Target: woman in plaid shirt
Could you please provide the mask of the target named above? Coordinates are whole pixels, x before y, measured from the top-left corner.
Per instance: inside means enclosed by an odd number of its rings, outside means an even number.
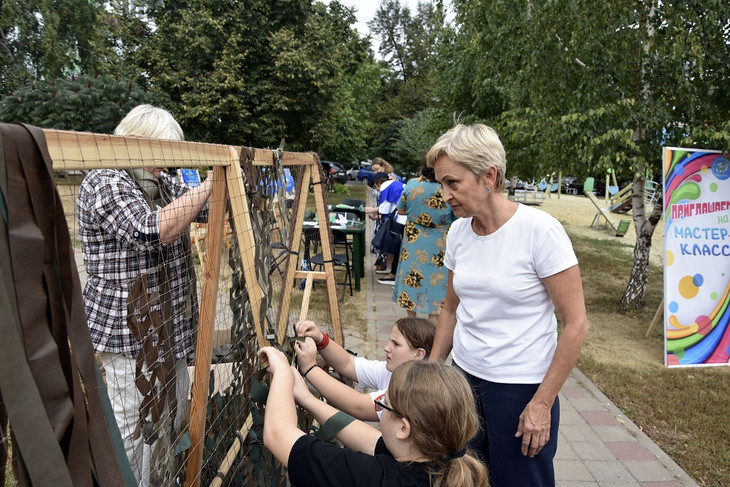
[[[192,221],[204,221],[208,218],[206,202],[211,192],[211,181],[207,180],[197,187],[191,188],[157,167],[131,170],[103,169],[90,171],[81,184],[76,202],[76,212],[85,268],[88,278],[83,292],[91,339],[105,371],[109,394],[131,466],[141,485],[155,484],[156,473],[166,468],[158,464],[150,478],[150,446],[164,433],[158,408],[148,406],[161,404],[168,413],[162,420],[175,416],[174,427],[167,432],[174,435],[182,422],[189,386],[186,364],[193,351],[198,314],[194,278],[187,229]],[[140,105],[131,110],[115,129],[115,135],[135,136],[183,141],[183,131],[168,111],[147,105]],[[133,298],[145,295],[152,300],[147,319],[133,305],[143,301],[129,302],[130,292]],[[169,376],[168,384],[154,383],[154,374],[158,380]],[[137,367],[145,372],[141,377],[136,372]]]

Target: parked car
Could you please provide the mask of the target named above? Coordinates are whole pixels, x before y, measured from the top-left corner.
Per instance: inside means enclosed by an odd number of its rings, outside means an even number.
[[[351,168],[346,171],[349,180],[353,180],[351,181],[357,180],[359,170],[364,169],[368,169],[372,163],[369,161],[363,161],[354,164]]]
[[[570,194],[583,195],[583,188],[584,184],[582,180],[576,177],[572,176],[567,176],[562,179],[561,184],[561,192],[565,194]]]
[[[364,169],[360,169],[357,176],[357,180],[362,182],[363,186],[364,185],[372,186],[374,179],[374,174],[370,169],[370,167]],[[401,176],[395,175],[396,179],[402,182],[405,182]]]
[[[370,166],[360,169],[358,172],[356,179],[364,185],[372,186],[374,177],[374,173],[370,170]]]
[[[338,163],[329,161],[321,161],[322,166],[325,173],[325,177],[330,181],[334,181],[341,184],[345,184],[348,178],[347,174],[343,166]]]

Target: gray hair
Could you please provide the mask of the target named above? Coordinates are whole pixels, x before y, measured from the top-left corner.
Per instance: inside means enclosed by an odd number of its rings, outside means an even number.
[[[433,167],[438,159],[445,156],[470,169],[477,177],[493,166],[497,169],[497,175],[494,190],[500,192],[505,189],[506,156],[504,148],[496,132],[491,128],[483,124],[466,125],[458,124],[442,135],[431,148],[426,155],[428,166]]]
[[[138,105],[131,110],[118,125],[114,131],[114,135],[133,136],[171,140],[184,140],[183,132],[180,126],[171,113],[167,110],[149,105]]]

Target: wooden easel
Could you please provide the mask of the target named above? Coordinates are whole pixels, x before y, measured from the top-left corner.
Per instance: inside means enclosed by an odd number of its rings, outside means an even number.
[[[652,330],[656,324],[660,321],[663,316],[664,299],[662,299],[647,330],[645,336],[647,338],[648,338]]]
[[[43,129],[54,171],[158,167],[192,168],[212,166],[212,191],[209,201],[209,219],[205,237],[207,250],[204,256],[199,326],[196,345],[196,363],[193,382],[189,431],[192,442],[186,464],[186,487],[199,487],[205,430],[212,349],[212,340],[215,321],[221,259],[220,251],[224,235],[226,206],[230,199],[247,291],[252,306],[254,323],[259,347],[269,345],[272,337],[282,343],[286,336],[292,286],[284,286],[276,337],[267,336],[260,318],[263,292],[255,272],[255,243],[241,167],[242,155],[246,150],[246,162],[254,165],[274,166],[276,151],[232,146],[75,132]],[[318,155],[311,153],[282,152],[280,159],[283,166],[302,166],[302,184],[298,185],[303,194],[297,199],[299,205],[293,210],[297,217],[292,223],[291,242],[298,246],[290,252],[286,275],[289,283],[295,278],[307,279],[300,318],[306,317],[313,280],[326,280],[334,340],[343,345],[336,280],[327,225],[320,228],[320,233],[325,264],[323,272],[297,271],[298,247],[301,243],[302,224],[310,182],[314,187],[316,213],[320,221],[327,221]]]

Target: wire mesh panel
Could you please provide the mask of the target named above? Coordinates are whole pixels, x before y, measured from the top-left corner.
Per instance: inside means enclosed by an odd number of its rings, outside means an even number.
[[[342,343],[335,275],[331,265],[324,272],[310,273],[301,269],[301,225],[308,196],[313,194],[317,214],[326,222],[326,198],[316,155],[188,142],[44,130],[63,214],[69,233],[93,346],[110,402],[106,421],[112,430],[118,428],[122,439],[116,443],[121,470],[151,485],[285,485],[286,473],[262,445],[262,417],[259,381],[254,377],[261,367],[256,352],[269,342],[288,347],[293,323],[303,318],[313,319]],[[196,170],[200,178],[187,183],[178,175],[181,168]],[[299,283],[318,280],[316,293]],[[194,223],[175,226],[181,215]],[[331,253],[331,242],[326,239],[322,249]]]

